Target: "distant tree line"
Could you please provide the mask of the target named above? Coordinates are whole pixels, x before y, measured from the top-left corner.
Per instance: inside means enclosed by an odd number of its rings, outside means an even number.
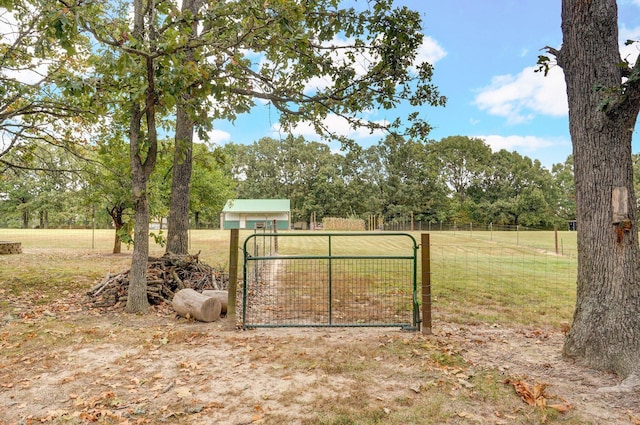
[[[29,166],[21,167],[14,166],[5,168],[0,179],[0,226],[28,228],[93,227],[122,229],[121,236],[126,236],[133,225],[133,202],[131,194],[131,170],[125,140],[116,136],[76,155],[50,145],[43,145],[32,151],[38,153],[29,157]],[[220,149],[211,149],[203,144],[196,144],[193,151],[193,177],[189,207],[192,226],[199,227],[217,225],[221,209],[228,198],[233,196],[234,183],[223,165],[224,159]],[[157,169],[150,182],[148,194],[150,200],[151,220],[165,227],[169,209],[174,146],[172,141],[165,140],[160,142]],[[25,153],[16,150],[6,155],[5,161],[17,160],[24,161]]]
[[[464,136],[455,136],[425,143],[390,135],[369,148],[353,148],[343,152],[332,152],[326,143],[305,141],[302,137],[288,137],[282,140],[263,138],[250,145],[228,144],[223,148],[229,160],[230,171],[236,182],[236,193],[238,198],[286,198],[291,200],[292,221],[309,221],[314,212],[318,220],[326,216],[367,218],[374,215],[386,223],[405,221],[411,216],[416,222],[431,223],[454,221],[461,223],[492,223],[496,225],[519,225],[541,228],[565,227],[576,216],[573,183],[573,166],[571,157],[549,170],[538,161],[507,150],[493,152],[483,140]]]
[[[292,221],[309,222],[313,213],[319,222],[325,217],[355,217],[367,220],[372,216],[385,223],[407,222],[410,217],[423,224],[447,222],[516,225],[538,228],[566,228],[567,222],[575,218],[575,206],[572,156],[548,169],[537,160],[504,149],[493,153],[484,140],[462,136],[453,136],[425,143],[390,135],[368,148],[352,146],[344,151],[333,152],[327,144],[292,136],[283,139],[263,138],[249,145],[230,143],[214,150],[203,144],[194,145],[194,168],[191,186],[190,219],[192,228],[217,227],[222,206],[228,198],[285,198],[291,200]],[[80,155],[42,145],[27,168],[12,167],[5,170],[0,181],[0,227],[29,228],[90,227],[122,229],[121,235],[126,235],[132,225],[132,203],[130,191],[130,167],[123,139],[116,137]],[[168,216],[173,154],[173,143],[163,140],[159,153],[158,172],[153,176],[149,189],[152,221],[164,228]],[[635,155],[636,185],[640,187],[640,155]],[[25,152],[14,152],[23,159]]]

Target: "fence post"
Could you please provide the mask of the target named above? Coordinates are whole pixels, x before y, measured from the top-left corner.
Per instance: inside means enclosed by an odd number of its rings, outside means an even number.
[[[275,218],[273,221],[273,233],[277,235],[274,238],[274,251],[277,255],[278,251],[278,245],[277,226],[277,221]]]
[[[431,288],[430,255],[430,235],[428,234],[421,234],[421,251],[422,297],[422,316],[421,331],[425,334],[432,334],[431,301]]]
[[[236,327],[236,300],[237,296],[238,268],[238,257],[239,235],[239,229],[231,229],[230,234],[229,266],[228,298],[227,303],[226,330],[234,330]]]

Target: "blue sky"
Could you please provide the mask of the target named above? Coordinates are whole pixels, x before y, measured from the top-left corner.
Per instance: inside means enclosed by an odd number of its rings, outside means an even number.
[[[424,107],[421,114],[434,128],[428,138],[438,140],[451,135],[461,135],[481,138],[495,150],[503,149],[514,150],[533,159],[538,159],[547,167],[565,160],[571,151],[564,80],[561,68],[554,67],[546,78],[535,72],[537,57],[545,46],[559,48],[562,42],[560,0],[396,0],[396,5],[405,5],[422,13],[425,38],[422,54],[435,66],[433,82],[439,87],[440,93],[448,98],[446,107]],[[278,137],[276,111],[265,106],[258,106],[250,113],[242,116],[234,123],[217,121],[211,139],[220,144],[232,141],[238,143],[250,143],[264,136]],[[634,61],[640,46],[624,46],[624,40],[631,39],[640,40],[640,0],[618,0],[621,47],[622,56]],[[382,136],[351,133],[351,137],[364,147],[377,143]],[[371,119],[393,119],[396,114],[402,116],[404,111],[399,109]],[[640,152],[640,137],[637,128],[634,134],[634,152]],[[301,128],[296,131],[308,139],[318,139],[307,129]],[[341,126],[337,122],[329,125]]]

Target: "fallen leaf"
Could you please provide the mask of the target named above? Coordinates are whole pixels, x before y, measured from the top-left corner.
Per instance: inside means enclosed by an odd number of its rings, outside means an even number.
[[[186,398],[191,396],[192,394],[190,388],[186,387],[177,387],[175,391],[178,397],[181,398]]]
[[[552,408],[556,410],[561,413],[567,412],[571,409],[571,405],[567,403],[562,403],[564,404],[551,404],[546,407]],[[640,425],[640,421],[636,423],[636,425]]]
[[[532,386],[529,384],[521,380],[512,380],[508,379],[503,382],[506,384],[511,384],[515,390],[528,405],[537,407],[543,409],[548,408],[552,408],[562,413],[571,409],[571,405],[564,401],[561,403],[547,404],[547,400],[548,396],[545,394],[546,384],[541,383],[537,383]]]
[[[517,380],[513,381],[509,379],[505,380],[505,384],[511,384],[516,392],[521,398],[524,402],[531,406],[544,407],[546,404],[546,400],[544,396],[544,392],[545,384],[536,384],[533,388],[527,383],[521,380]]]

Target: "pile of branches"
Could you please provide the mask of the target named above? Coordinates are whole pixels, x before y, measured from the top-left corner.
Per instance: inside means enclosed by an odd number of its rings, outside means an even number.
[[[228,275],[224,272],[199,261],[199,253],[194,255],[182,256],[166,254],[159,258],[149,257],[147,269],[147,294],[149,302],[153,305],[171,302],[175,293],[182,289],[191,288],[199,292],[207,289],[222,290],[228,288]],[[112,307],[118,304],[122,305],[126,304],[128,292],[130,270],[115,274],[107,273],[106,277],[97,282],[87,293],[94,307]]]

